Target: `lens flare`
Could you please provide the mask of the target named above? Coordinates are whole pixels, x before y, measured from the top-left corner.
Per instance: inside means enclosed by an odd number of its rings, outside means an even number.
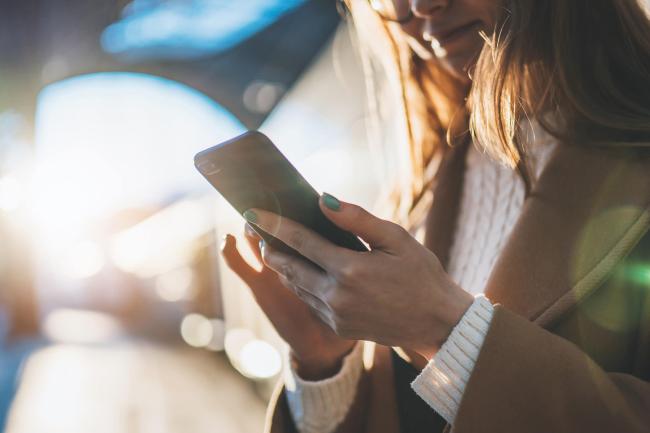
[[[638,284],[650,287],[650,264],[636,264],[628,267],[625,272],[626,278]]]

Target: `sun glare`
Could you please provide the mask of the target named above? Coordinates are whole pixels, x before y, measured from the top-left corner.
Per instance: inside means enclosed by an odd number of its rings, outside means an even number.
[[[110,240],[115,236],[112,218],[127,209],[155,209],[185,195],[208,190],[208,185],[192,170],[193,155],[198,151],[241,132],[244,128],[232,115],[216,103],[193,89],[175,82],[142,74],[122,73],[100,73],[69,79],[46,87],[39,96],[37,112],[35,158],[30,212],[39,253],[40,272],[64,280],[84,279],[99,272],[108,258],[127,268],[143,254],[150,252],[146,245],[162,245],[134,235],[138,244],[136,249],[116,253],[105,250],[112,244],[126,242]],[[7,209],[17,206],[18,185],[11,179],[2,178],[0,182],[0,206]],[[164,233],[170,231],[182,236],[187,230],[174,219],[158,219],[167,226],[158,228]],[[198,215],[199,210],[174,216]],[[189,218],[188,224],[196,223],[196,218]]]

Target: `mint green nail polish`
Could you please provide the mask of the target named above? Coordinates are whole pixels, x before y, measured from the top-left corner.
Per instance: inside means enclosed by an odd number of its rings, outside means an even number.
[[[251,223],[256,223],[257,221],[257,216],[255,212],[249,209],[244,212],[243,215],[246,220]]]
[[[262,249],[264,248],[265,244],[265,243],[264,239],[260,239],[258,243],[259,244],[259,248]]]
[[[331,195],[327,193],[323,193],[323,202],[327,208],[332,209],[330,210],[338,211],[340,208],[340,203],[338,199]]]

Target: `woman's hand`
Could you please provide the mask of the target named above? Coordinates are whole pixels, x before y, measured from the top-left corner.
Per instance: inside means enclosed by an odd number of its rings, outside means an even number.
[[[298,223],[261,209],[252,209],[244,213],[249,222],[272,234],[316,264],[320,269],[302,258],[290,256],[266,246],[263,250],[263,261],[289,282],[298,297],[306,303],[342,338],[375,341],[386,346],[399,346],[416,352],[429,360],[435,354],[473,301],[473,297],[456,285],[444,271],[437,257],[413,238],[408,232],[398,225],[375,217],[360,207],[339,201],[327,194],[320,198],[320,206],[325,215],[337,226],[359,236],[371,246],[371,252],[359,252],[339,247]]]
[[[336,373],[340,367],[342,358],[351,350],[356,342],[339,337],[312,312],[309,307],[299,300],[293,292],[284,286],[292,286],[288,281],[284,281],[271,269],[265,266],[259,271],[246,262],[237,248],[235,236],[228,234],[222,245],[222,254],[226,263],[250,288],[256,300],[278,332],[292,349],[292,354],[297,363],[298,374],[305,379],[314,380],[326,378]],[[262,262],[259,244],[260,237],[246,224],[245,231],[246,238],[260,263]]]

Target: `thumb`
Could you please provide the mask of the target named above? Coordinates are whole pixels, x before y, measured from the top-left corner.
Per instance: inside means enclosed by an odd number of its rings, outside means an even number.
[[[372,249],[393,250],[397,248],[399,242],[406,232],[402,227],[389,221],[376,217],[361,207],[353,204],[341,201],[328,193],[324,193],[319,200],[319,205],[325,216],[337,226],[342,229],[350,232],[360,237],[370,245]]]

